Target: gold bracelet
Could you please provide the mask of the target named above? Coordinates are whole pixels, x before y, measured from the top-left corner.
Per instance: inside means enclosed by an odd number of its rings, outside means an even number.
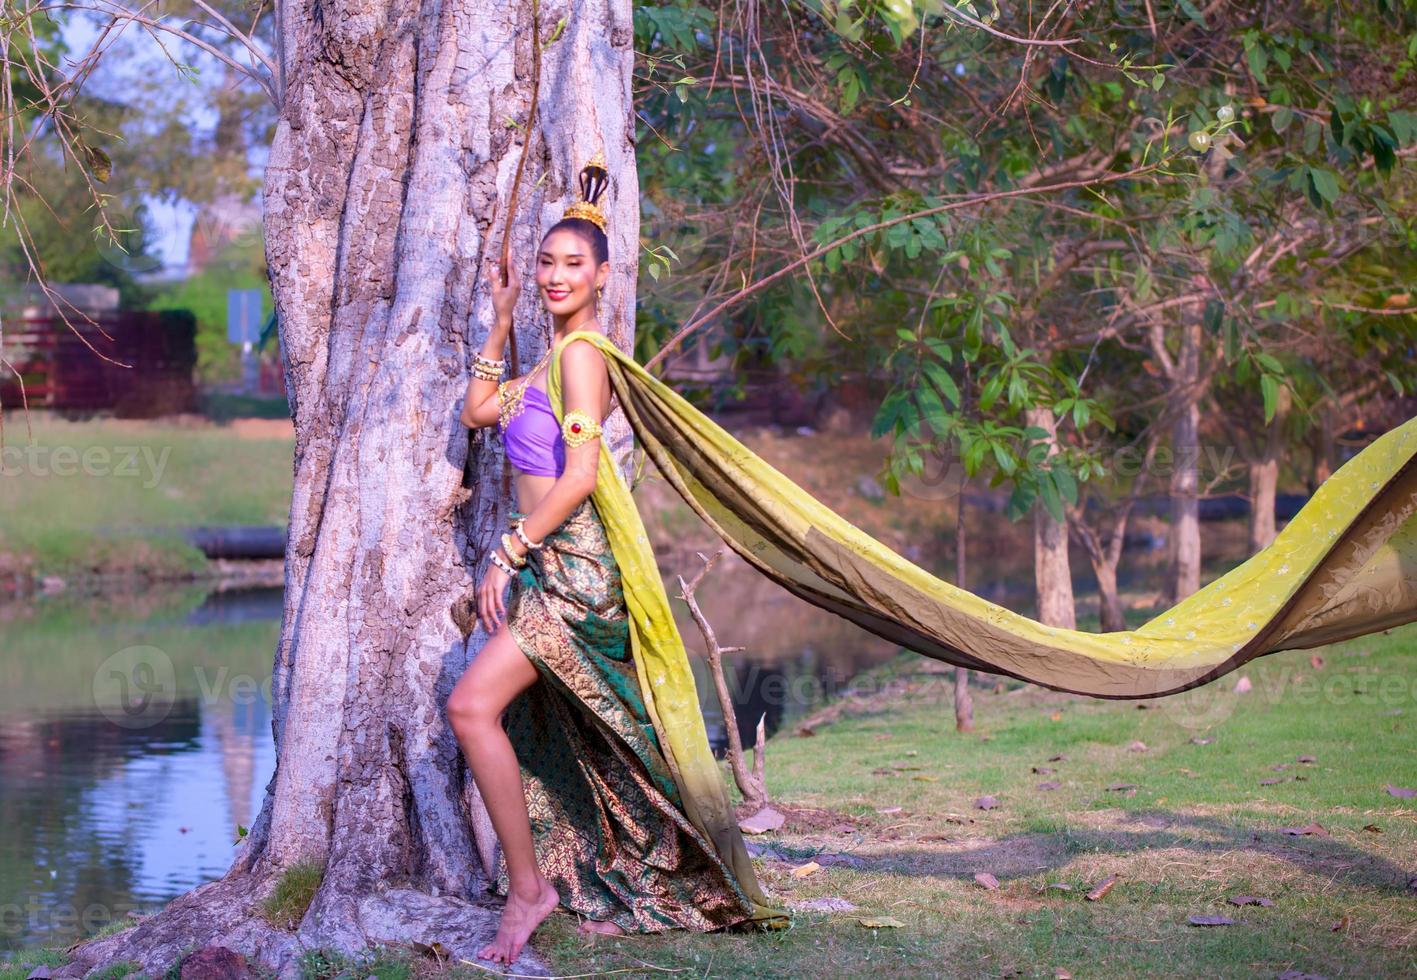
[[[526,564],[526,557],[517,553],[511,546],[511,534],[503,532],[500,539],[502,548],[512,565],[519,568]]]
[[[561,426],[564,441],[567,447],[577,447],[599,436],[603,430],[601,426],[590,414],[578,409],[572,409],[564,415]]]

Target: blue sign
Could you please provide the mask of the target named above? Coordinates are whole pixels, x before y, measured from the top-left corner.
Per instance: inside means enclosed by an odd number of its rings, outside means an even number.
[[[254,343],[259,340],[263,323],[262,308],[264,291],[260,289],[228,289],[228,338],[231,343],[236,344]]]

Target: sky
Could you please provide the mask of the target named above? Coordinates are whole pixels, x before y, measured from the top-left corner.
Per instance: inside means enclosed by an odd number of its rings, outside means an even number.
[[[110,98],[120,98],[115,93],[125,77],[166,73],[172,76],[174,83],[188,84],[160,50],[151,34],[136,25],[129,24],[104,54],[100,69],[87,85]],[[164,268],[159,275],[177,272],[186,266],[191,232],[197,209],[187,200],[169,202],[150,196],[145,198],[154,235],[154,247],[163,260]],[[212,86],[219,84],[222,76],[220,63],[189,44],[182,44],[169,35],[163,35],[175,59],[188,59],[199,72],[197,84]],[[92,19],[71,15],[64,18],[63,36],[73,59],[82,58],[92,43],[96,33]],[[209,130],[216,125],[217,115],[214,110],[204,109],[187,120],[192,129]]]

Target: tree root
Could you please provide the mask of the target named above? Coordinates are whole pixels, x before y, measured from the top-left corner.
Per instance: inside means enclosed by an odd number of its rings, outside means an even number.
[[[371,894],[319,895],[294,933],[271,923],[261,914],[261,902],[275,884],[271,878],[233,871],[226,877],[199,886],[121,932],[73,944],[65,951],[72,959],[54,972],[53,977],[88,977],[115,964],[127,962],[154,980],[169,975],[219,976],[226,980],[261,977],[296,980],[302,976],[302,960],[306,953],[318,951],[356,957],[378,952],[378,947],[388,945],[441,957],[449,956],[477,962],[477,952],[495,937],[502,902],[491,896],[471,901],[453,896],[434,897],[412,889],[378,886]],[[511,968],[491,970],[531,976],[552,976],[550,969],[528,944]]]

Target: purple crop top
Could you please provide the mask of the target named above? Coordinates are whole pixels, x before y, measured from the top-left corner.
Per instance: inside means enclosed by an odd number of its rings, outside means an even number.
[[[523,409],[504,428],[500,427],[507,457],[515,467],[525,473],[543,476],[560,476],[565,467],[565,448],[560,426],[551,408],[548,397],[542,389],[529,385],[523,395]]]

